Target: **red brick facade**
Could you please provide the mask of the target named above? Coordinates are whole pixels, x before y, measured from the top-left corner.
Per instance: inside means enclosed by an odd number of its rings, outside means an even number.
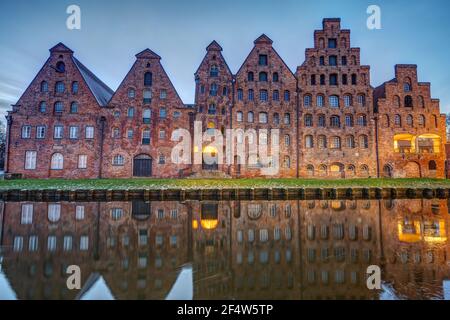
[[[253,48],[238,71],[234,75],[226,63],[220,44],[214,41],[206,48],[207,52],[195,74],[195,105],[185,105],[162,67],[159,55],[148,49],[136,55],[136,61],[116,91],[111,90],[75,58],[72,51],[61,43],[51,49],[49,58],[8,116],[6,172],[28,178],[127,178],[136,176],[171,177],[203,176],[213,173],[234,177],[252,177],[256,176],[340,178],[389,176],[396,177],[445,177],[445,117],[439,113],[439,100],[430,98],[430,84],[418,82],[416,66],[396,65],[396,79],[387,82],[374,90],[370,84],[370,67],[360,63],[360,49],[351,47],[349,30],[341,29],[340,19],[324,19],[322,30],[314,31],[314,48],[306,49],[305,62],[293,73],[272,46],[272,40],[263,35],[256,39]],[[177,164],[172,161],[172,149],[179,142],[170,140],[176,128],[187,129],[193,136],[196,125],[206,132],[201,143],[190,141],[189,149],[178,155],[190,155],[190,163]],[[217,140],[212,134],[222,134],[230,146],[218,149],[207,145]],[[251,147],[257,144],[268,147],[267,157],[251,153]],[[279,152],[274,152],[274,129],[278,129]],[[244,143],[244,153],[240,153],[234,143]],[[205,162],[205,154],[219,160],[212,163]],[[240,129],[232,133],[232,139],[227,139],[228,129]],[[280,168],[270,174],[263,171],[274,167]]]

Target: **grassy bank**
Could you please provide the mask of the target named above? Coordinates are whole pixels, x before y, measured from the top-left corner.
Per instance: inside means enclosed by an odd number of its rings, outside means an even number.
[[[260,178],[256,179],[103,179],[69,180],[60,179],[36,180],[29,179],[17,180],[0,180],[0,190],[9,190],[13,189],[30,190],[74,190],[78,189],[91,190],[100,190],[104,189],[117,190],[140,189],[210,189],[233,188],[315,188],[364,187],[392,187],[415,188],[450,188],[450,180],[436,179],[350,179],[346,180],[342,179],[332,180],[298,179],[269,179]]]

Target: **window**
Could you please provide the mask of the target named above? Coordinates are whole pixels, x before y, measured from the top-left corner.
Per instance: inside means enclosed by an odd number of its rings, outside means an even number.
[[[203,94],[205,93],[205,87],[206,86],[202,85],[200,87],[200,93]]]
[[[27,125],[26,126],[22,126],[22,137],[23,139],[27,139],[31,138],[31,126]]]
[[[330,74],[329,84],[332,85],[338,85],[337,78],[337,74]]]
[[[115,166],[123,166],[124,164],[124,157],[121,155],[115,155],[113,158],[113,163],[111,163]]]
[[[289,156],[285,156],[283,162],[284,169],[285,168],[290,168],[290,158]]]
[[[398,96],[394,96],[393,102],[394,104],[394,106],[399,107],[401,106],[400,99],[400,97]]]
[[[365,135],[361,135],[359,139],[360,148],[367,149],[368,147],[368,137]]]
[[[313,118],[311,114],[306,114],[304,119],[305,127],[312,127],[313,125]]]
[[[337,64],[337,56],[333,55],[329,56],[329,65],[332,66],[336,66]]]
[[[260,72],[259,75],[259,81],[263,82],[267,82],[268,81],[268,77],[267,72]]]
[[[157,163],[161,164],[165,164],[165,156],[161,154],[160,156],[159,154],[159,162]]]
[[[267,113],[265,112],[260,112],[259,115],[259,123],[267,123],[268,121]]]
[[[222,91],[222,96],[227,96],[228,92],[228,88],[225,86],[223,86]]]
[[[278,90],[274,90],[273,92],[272,99],[274,101],[279,101],[279,92]]]
[[[341,148],[341,144],[340,137],[334,136],[335,137],[331,137],[330,142],[330,148],[335,149],[339,149]]]
[[[32,170],[36,169],[36,164],[37,152],[35,151],[26,151],[25,158],[25,169],[28,170]]]
[[[289,102],[290,100],[290,91],[286,90],[284,92],[284,100],[285,102]]]
[[[159,116],[161,119],[165,119],[167,116],[167,112],[166,108],[160,108],[159,112]]]
[[[337,42],[335,38],[329,38],[328,41],[328,48],[336,48],[337,46]]]
[[[127,132],[127,137],[128,139],[132,139],[134,135],[134,133],[133,129],[128,129]]]
[[[268,230],[266,229],[261,229],[259,233],[260,237],[259,237],[261,242],[265,242],[268,241]]]
[[[87,167],[87,155],[79,155],[78,158],[78,168],[81,169],[86,169]]]
[[[14,252],[19,252],[23,250],[23,237],[21,236],[15,236],[14,239],[13,248]]]
[[[311,100],[312,100],[310,95],[305,95],[303,100],[304,102],[304,107],[310,107],[311,105]]]
[[[181,112],[179,111],[174,111],[173,116],[174,119],[177,119],[181,117]],[[225,114],[224,111],[223,114]]]
[[[319,64],[320,66],[324,66],[325,65],[325,61],[324,56],[320,56],[319,60]]]
[[[350,95],[344,95],[344,103],[345,107],[350,107],[352,104],[352,96]]]
[[[210,104],[208,107],[208,114],[213,115],[217,114],[216,113],[216,105],[214,104]]]
[[[247,120],[249,123],[253,123],[254,121],[254,116],[253,112],[248,112],[247,116]]]
[[[44,93],[48,92],[48,83],[46,81],[42,81],[40,86],[40,90],[43,94]]]
[[[243,91],[242,89],[238,89],[237,92],[237,96],[239,101],[242,101],[243,99]]]
[[[248,99],[249,101],[253,101],[254,99],[254,91],[253,89],[249,89],[248,92]]]
[[[326,136],[322,135],[319,135],[318,138],[318,147],[322,149],[327,148],[327,140]]]
[[[143,122],[144,124],[148,124],[150,123],[151,115],[151,109],[147,109],[149,108],[143,110]]]
[[[355,148],[355,141],[353,136],[351,135],[350,135],[346,137],[346,144],[348,148]]]
[[[276,72],[274,72],[272,76],[272,81],[274,82],[278,82],[279,80],[279,74]]]
[[[269,101],[268,100],[268,91],[264,89],[265,90],[260,90],[260,101],[265,102]]]
[[[262,66],[267,66],[268,64],[268,56],[266,55],[261,54],[260,56],[259,54],[259,65]]]
[[[278,113],[274,113],[273,118],[273,122],[275,125],[279,125],[280,121],[280,117]]]
[[[341,59],[341,64],[344,66],[348,65],[347,64],[347,57],[346,56],[342,56]]]
[[[345,117],[345,123],[346,127],[353,127],[354,123],[353,122],[353,116],[349,114],[348,113]]]
[[[401,119],[400,115],[396,114],[398,115],[395,115],[394,120],[394,124],[399,127],[401,126]]]
[[[164,140],[166,137],[166,131],[164,130],[160,130],[159,133],[159,139]]]
[[[212,96],[217,96],[218,90],[218,85],[216,83],[212,83],[210,86],[210,88],[209,95]]]
[[[254,81],[254,73],[252,72],[248,72],[247,77],[248,81],[250,82]]]
[[[59,125],[56,125],[54,128],[54,139],[62,139],[63,137],[63,126]]]
[[[48,205],[48,218],[50,222],[55,222],[59,221],[60,217],[61,209],[61,205],[57,203],[53,203]]]
[[[361,106],[365,106],[366,102],[365,96],[364,94],[360,94],[357,96],[358,104]]]
[[[311,75],[310,82],[311,85],[316,85],[316,75]]]
[[[72,84],[72,94],[77,94],[79,90],[79,85],[77,81],[74,81]]]
[[[85,131],[85,138],[88,139],[93,139],[94,137],[94,127],[92,126],[86,126]]]
[[[323,75],[320,75],[320,85],[325,85],[325,75],[321,74]]]
[[[87,236],[81,236],[80,239],[80,251],[87,251],[89,246],[89,237]]]
[[[367,117],[364,115],[359,115],[358,118],[358,125],[361,126],[367,126]]]
[[[33,252],[37,251],[38,247],[38,236],[34,235],[33,235],[29,237],[29,251],[32,252]]]
[[[212,65],[210,68],[210,77],[217,77],[219,72],[217,65]]]
[[[351,77],[351,83],[352,85],[356,85],[357,83],[357,76],[356,74],[352,74]]]
[[[290,120],[290,115],[289,113],[285,113],[284,116],[284,124],[289,125],[291,121]]]
[[[63,103],[59,101],[55,103],[54,106],[54,112],[57,113],[62,113],[63,111]]]
[[[404,102],[404,106],[407,107],[413,107],[413,101],[412,97],[408,95],[409,96],[405,96]]]
[[[242,122],[243,120],[243,113],[240,111],[238,111],[237,114],[237,122]]]
[[[57,242],[57,240],[56,236],[48,236],[47,241],[47,247],[48,251],[52,252],[56,250]]]
[[[322,114],[318,116],[318,126],[321,127],[325,127],[326,125],[325,116]]]
[[[285,146],[290,146],[290,137],[289,135],[285,135],[284,138]]]
[[[78,134],[79,128],[76,126],[70,126],[69,129],[69,135],[70,139],[78,139]]]
[[[313,137],[312,135],[308,135],[306,136],[305,137],[305,147],[308,148],[313,148],[314,146],[313,141]]]
[[[419,115],[418,120],[418,125],[421,127],[425,127],[425,116],[423,115]]]
[[[146,72],[144,75],[144,86],[152,86],[152,73],[150,72]]]
[[[54,170],[62,170],[63,168],[64,159],[62,154],[58,153],[56,153],[52,155],[51,160],[51,169]]]
[[[129,88],[128,91],[128,98],[135,98],[135,90],[131,88]]]
[[[77,205],[75,209],[75,216],[76,220],[83,220],[85,216],[85,207],[82,205]]]
[[[149,145],[150,143],[150,129],[144,129],[142,133],[142,144],[145,145]]]
[[[76,102],[72,102],[70,108],[70,113],[74,114],[77,113],[78,113],[78,103]]]
[[[33,216],[33,204],[22,204],[21,211],[21,224],[32,224]]]
[[[404,84],[404,92],[409,92],[411,91],[411,87],[410,83],[406,82]]]
[[[61,73],[65,72],[65,66],[64,62],[60,61],[58,62],[57,62],[56,66],[56,70]]]
[[[152,99],[152,94],[150,90],[144,90],[143,95],[143,103],[146,104],[150,104]]]
[[[160,99],[163,100],[167,98],[167,90],[163,89],[161,89],[160,94]]]
[[[55,88],[55,92],[58,93],[64,93],[65,90],[65,86],[63,82],[62,81],[58,81],[57,83],[56,81]]]
[[[321,95],[317,95],[316,99],[316,103],[317,107],[323,107],[324,103],[324,97]]]
[[[338,108],[339,106],[339,97],[335,95],[333,95],[329,97],[329,103],[331,108]]]
[[[39,108],[39,112],[43,113],[46,112],[46,102],[42,101],[41,103],[40,101]]]
[[[413,126],[413,119],[412,115],[407,115],[406,120],[407,125],[411,127]]]
[[[335,115],[330,117],[330,126],[335,128],[339,128],[340,126],[340,117]]]
[[[348,78],[346,74],[343,74],[342,77],[342,83],[343,85],[347,85],[348,83]]]
[[[115,139],[119,139],[121,135],[120,133],[120,129],[117,127],[116,127],[112,129],[112,137]]]
[[[63,239],[63,251],[70,251],[72,250],[72,246],[73,240],[72,236],[65,235]]]
[[[418,103],[419,107],[425,108],[423,107],[425,107],[425,104],[423,96],[419,96],[418,99]]]

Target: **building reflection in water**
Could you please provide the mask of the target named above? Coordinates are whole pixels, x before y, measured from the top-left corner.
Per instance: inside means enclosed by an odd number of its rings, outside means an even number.
[[[80,299],[80,292],[66,288],[66,268],[70,265],[77,265],[81,267],[83,292],[89,289],[94,279],[99,279],[116,299],[165,299],[184,265],[192,265],[193,281],[193,295],[195,299],[378,299],[387,297],[413,299],[441,299],[448,296],[444,283],[450,279],[449,211],[447,200],[403,200],[217,201],[200,201],[64,202],[53,203],[35,202],[13,202],[1,203],[1,221],[2,273],[19,299]],[[382,267],[383,290],[368,290],[366,284],[366,268],[374,264]]]

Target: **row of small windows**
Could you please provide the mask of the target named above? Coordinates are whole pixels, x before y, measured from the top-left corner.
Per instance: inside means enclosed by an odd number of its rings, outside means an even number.
[[[260,229],[258,233],[259,233],[259,241],[261,242],[265,242],[269,241],[269,230],[267,229]],[[273,231],[273,240],[277,241],[282,239],[282,235],[283,233],[281,228],[279,227],[275,227]],[[251,229],[247,230],[247,241],[251,243],[255,241],[257,231],[253,230],[254,229]],[[291,240],[292,238],[292,231],[289,225],[284,230],[284,236],[286,240]],[[244,239],[244,234],[243,230],[237,230],[237,242],[239,243],[243,243]]]
[[[63,139],[64,135],[64,125],[54,125],[53,138],[56,139]],[[35,132],[36,136],[36,139],[42,139],[46,138],[47,126],[43,125],[38,125]],[[69,139],[79,139],[80,135],[80,126],[69,126]],[[23,125],[21,131],[21,137],[24,139],[30,139],[32,134],[32,126],[28,125]],[[94,139],[94,126],[85,126],[85,139]]]
[[[37,165],[37,151],[26,151],[25,156],[25,164],[24,168],[27,170],[35,170]],[[51,156],[50,167],[51,170],[64,170],[64,156],[60,153],[55,153]],[[78,159],[77,166],[78,169],[87,169],[88,163],[88,159],[87,155],[78,155]]]
[[[149,89],[144,89],[143,92],[143,99],[144,103],[151,103],[152,95],[152,91]],[[132,99],[136,98],[136,89],[132,88],[129,88],[127,92],[127,94],[128,98]],[[162,100],[166,99],[167,97],[167,90],[165,89],[161,89],[159,94],[159,98]]]
[[[306,166],[306,171],[308,176],[312,177],[316,175],[321,176],[326,176],[330,173],[331,174],[336,173],[340,173],[346,170],[349,176],[354,176],[357,174],[356,170],[356,166],[350,163],[345,169],[343,165],[338,163],[328,166],[324,164],[319,165],[317,169],[311,164]],[[359,166],[359,175],[366,178],[369,174],[369,167],[364,164]],[[370,206],[370,202],[366,202]]]
[[[124,166],[125,164],[125,158],[124,156],[120,154],[117,154],[113,156],[112,161],[112,165],[115,166]],[[158,157],[158,164],[166,164],[166,157],[164,154],[160,154]],[[149,137],[148,139],[150,139]]]
[[[28,242],[28,252],[37,252],[39,245],[39,239],[37,235],[30,235]],[[15,236],[13,242],[13,252],[22,252],[24,244],[24,236]],[[57,236],[53,235],[49,235],[47,238],[47,251],[53,252],[57,250]],[[65,235],[63,238],[63,251],[73,251],[73,235]],[[81,235],[79,242],[79,251],[85,251],[89,250],[89,236],[85,235]]]
[[[337,95],[330,95],[328,98],[328,106],[332,108],[340,108],[340,97]],[[305,94],[303,97],[303,105],[305,108],[312,107],[313,103],[313,97],[309,94]],[[343,102],[345,107],[349,107],[353,106],[353,96],[350,94],[345,94],[343,97]],[[325,96],[320,94],[316,96],[315,103],[317,107],[325,107]],[[363,94],[357,94],[357,104],[362,107],[366,106],[366,96]]]
[[[265,82],[269,81],[269,75],[267,72],[263,71],[258,73],[258,80],[261,82]],[[247,80],[248,82],[252,82],[255,81],[254,72],[251,71],[247,73]],[[279,82],[279,76],[278,72],[273,72],[272,75],[272,82]]]
[[[150,129],[146,128],[141,130],[141,144],[145,145],[149,145],[151,141],[151,133]],[[113,127],[111,133],[111,137],[115,139],[121,139],[122,137],[121,129],[117,127]],[[164,140],[168,137],[167,136],[166,130],[159,130],[158,137],[159,140]],[[126,130],[126,136],[129,140],[134,138],[134,130],[130,128]],[[178,138],[176,137],[174,136],[174,138]]]
[[[357,147],[355,137],[352,135],[347,135],[344,139],[345,145],[343,146],[341,137],[337,136],[333,136],[328,138],[324,135],[318,135],[316,141],[312,135],[306,135],[304,139],[305,144],[305,148],[310,149],[314,148],[316,142],[318,148],[321,149],[329,148],[330,149],[341,149],[342,147],[350,148],[352,149]],[[367,135],[360,135],[358,138],[358,142],[359,148],[364,149],[369,149],[369,140]]]
[[[152,109],[146,108],[142,110],[142,115],[143,123],[148,124],[150,123],[153,113]],[[167,112],[167,108],[163,107],[162,107],[158,110],[159,118],[162,119],[166,119],[168,114]],[[134,118],[135,116],[136,111],[134,107],[129,107],[127,110],[127,117],[130,118]],[[177,119],[181,117],[181,112],[179,111],[174,111],[173,114],[173,119]],[[120,111],[117,110],[113,113],[115,118],[119,118],[120,116]]]
[[[337,55],[332,55],[328,56],[328,66],[337,66],[339,60]],[[340,65],[345,66],[347,66],[348,62],[347,56],[341,56],[340,63]],[[319,56],[319,64],[320,66],[324,66],[327,64],[325,63],[326,59],[325,56]],[[310,62],[314,67],[316,64],[316,58],[317,57],[313,56],[310,58]],[[357,65],[357,61],[356,56],[351,56],[351,61],[352,65]]]
[[[319,76],[318,80],[315,74],[310,75],[310,80],[309,85],[314,86],[318,84],[323,86],[327,85],[326,80],[326,76],[323,74],[319,75]],[[339,85],[338,77],[338,73],[331,73],[328,77],[328,85],[336,86]],[[341,84],[344,85],[348,85],[349,83],[348,75],[346,74],[342,74],[341,79]],[[358,83],[358,78],[356,74],[352,74],[350,80],[351,85],[357,85]],[[365,85],[366,79],[366,78],[364,74],[363,75],[363,81]],[[301,78],[303,78],[303,82],[306,83],[306,75]]]
[[[336,128],[341,128],[341,120],[340,116],[336,115],[332,115],[329,119],[328,126]],[[304,127],[314,127],[313,115],[311,114],[304,114]],[[357,116],[356,125],[364,127],[368,125],[367,116],[363,114]],[[317,127],[327,127],[326,117],[323,113],[317,116]],[[354,120],[353,115],[347,114],[344,121],[345,127],[354,127]]]
[[[59,93],[60,94],[65,92],[65,83],[61,81],[57,81],[55,84],[55,93]],[[40,90],[42,93],[46,93],[49,92],[49,85],[47,81],[42,81],[40,85]],[[79,84],[77,81],[73,81],[71,85],[71,90],[72,94],[77,94],[79,91]]]
[[[261,123],[268,123],[268,113],[264,112],[260,112],[258,115],[258,122]],[[243,122],[244,120],[244,114],[241,110],[236,113],[236,121],[239,122]],[[283,119],[284,124],[289,125],[291,122],[291,117],[289,113],[285,113]],[[278,113],[274,113],[273,116],[273,123],[276,125],[280,124],[280,116]],[[254,116],[253,112],[249,112],[248,114],[247,112],[247,121],[249,122],[253,122],[254,120]]]
[[[54,113],[60,113],[64,112],[64,104],[62,101],[58,101],[54,103],[53,109]],[[79,106],[78,102],[74,101],[70,103],[70,108],[69,112],[73,114],[75,114],[79,112]],[[39,107],[39,112],[43,113],[47,112],[47,104],[44,100],[39,103],[38,109]]]
[[[402,127],[403,125],[402,116],[398,114],[396,114],[393,118],[393,125],[397,127]],[[417,120],[417,126],[420,127],[425,127],[426,125],[426,117],[423,115],[418,115]],[[391,119],[389,115],[383,115],[382,119],[382,123],[383,127],[390,127],[391,125]],[[407,115],[405,119],[406,125],[409,127],[413,127],[415,123],[413,115]],[[436,115],[432,115],[432,121],[431,121],[434,127],[437,128],[438,126],[438,119]]]
[[[414,100],[412,96],[408,95],[407,94],[404,98],[403,105],[405,107],[411,107],[411,109],[414,105]],[[399,107],[403,106],[402,105],[401,102],[401,98],[398,96],[394,96],[393,98],[393,102],[394,106]],[[423,96],[418,96],[417,99],[417,106],[423,108],[425,107],[425,104]]]
[[[22,204],[21,209],[21,224],[32,224],[33,222],[34,206],[31,202],[27,204]],[[54,223],[59,221],[61,216],[61,204],[57,203],[52,204],[48,204],[47,211],[48,218],[50,222]],[[85,219],[85,206],[81,205],[76,205],[75,210],[75,219],[79,221]]]
[[[267,102],[269,99],[269,94],[268,90],[263,89],[259,91],[259,100],[263,102]],[[272,93],[272,101],[280,101],[280,94],[279,90],[274,90]],[[254,101],[254,90],[250,88],[247,92],[247,100],[250,101]],[[290,101],[290,92],[289,90],[285,90],[283,94],[283,99],[286,103]],[[244,99],[244,92],[242,89],[238,89],[237,92],[237,97],[239,101],[243,101]]]
[[[217,96],[219,93],[220,92],[219,87],[216,83],[212,83],[209,88],[209,95],[212,96]],[[222,89],[222,96],[227,96],[229,92],[228,88],[227,86],[223,86]],[[202,85],[200,87],[200,93],[203,94],[205,93],[205,87],[206,86]]]

